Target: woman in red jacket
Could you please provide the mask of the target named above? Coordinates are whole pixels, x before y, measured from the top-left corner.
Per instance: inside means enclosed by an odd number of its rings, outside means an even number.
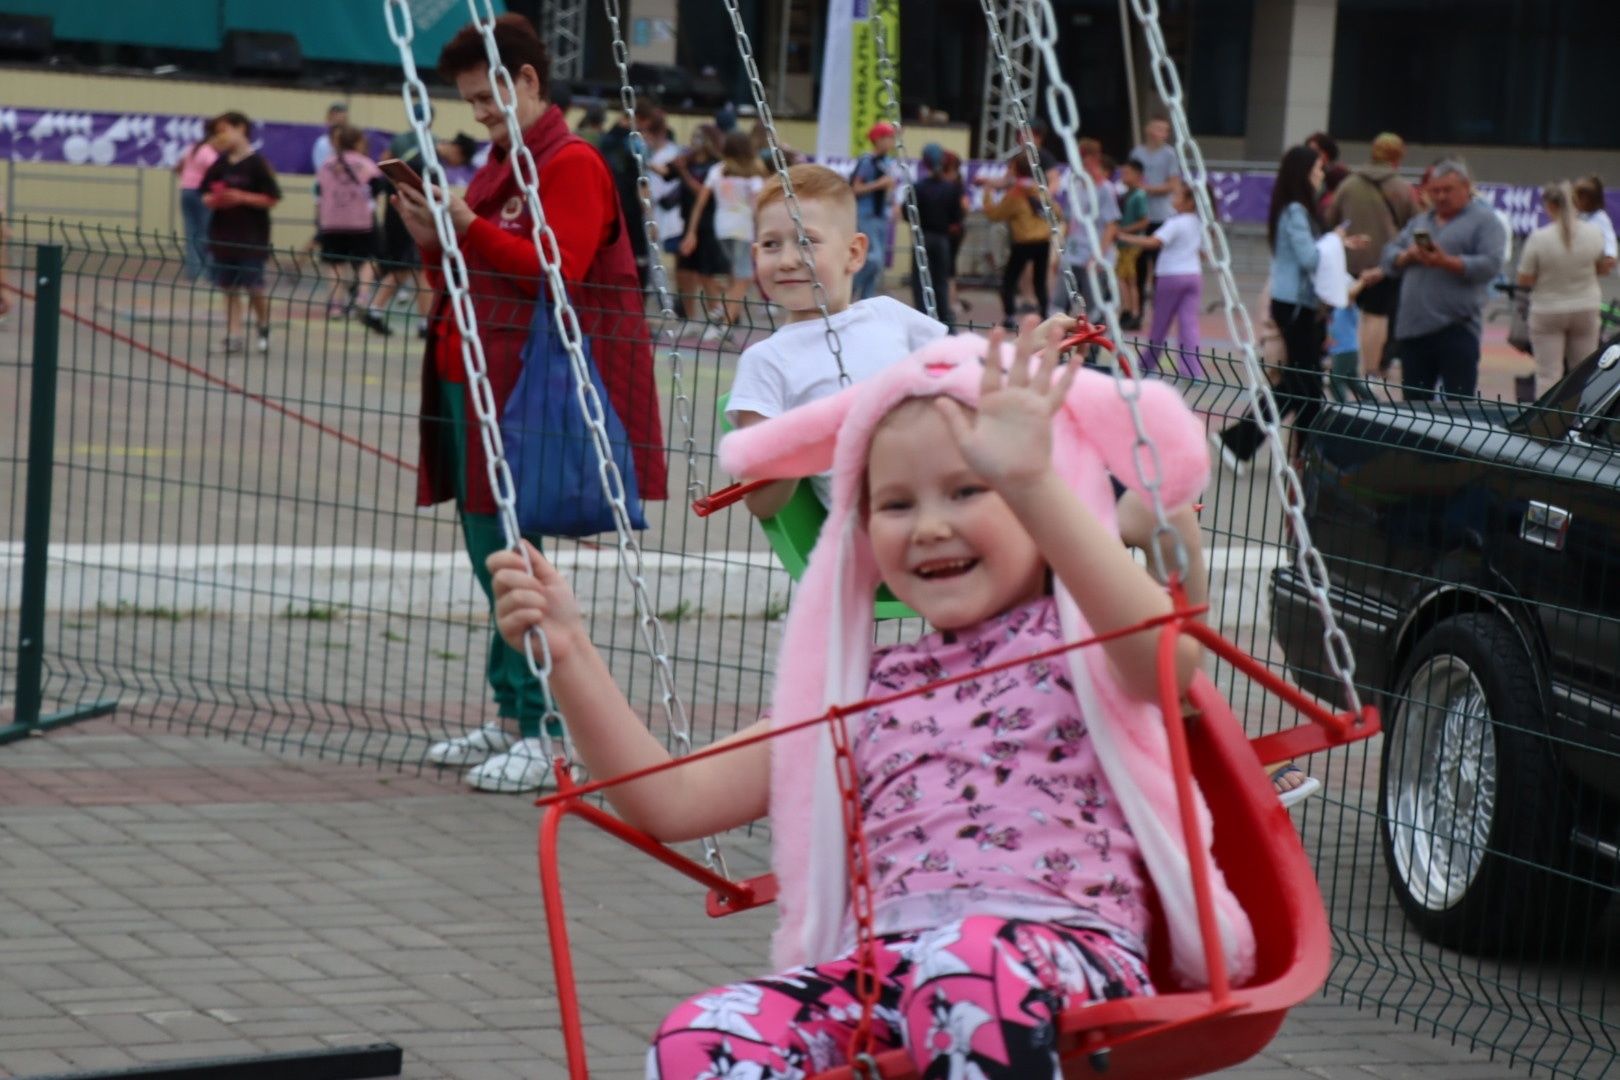
[[[494,31],[502,61],[512,75],[521,137],[535,160],[547,220],[556,236],[563,277],[611,401],[630,438],[641,498],[666,498],[666,472],[660,414],[638,276],[610,170],[594,147],[569,132],[562,110],[546,99],[550,65],[544,44],[523,16],[510,14],[498,18]],[[484,42],[476,26],[468,25],[446,44],[439,58],[439,72],[454,84],[493,143],[489,160],[470,181],[465,197],[448,193],[449,212],[467,268],[489,379],[499,411],[521,373],[521,353],[543,285],[527,207],[508,158],[512,135],[491,90]],[[459,335],[438,274],[439,247],[426,197],[403,186],[393,199],[441,293],[436,302],[424,367],[418,504],[424,506],[455,499],[472,567],[487,597],[491,593],[485,559],[504,545],[464,371]],[[501,721],[433,745],[428,760],[445,765],[473,765],[465,779],[481,790],[516,792],[540,787],[548,772],[538,735],[546,703],[523,658],[492,632],[487,674]]]

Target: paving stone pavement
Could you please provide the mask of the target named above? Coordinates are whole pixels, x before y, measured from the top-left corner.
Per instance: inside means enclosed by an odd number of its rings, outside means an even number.
[[[395,1041],[405,1049],[405,1077],[486,1080],[565,1076],[535,860],[536,810],[527,798],[469,795],[447,778],[322,763],[108,718],[0,749],[0,1074],[23,1077],[191,1058]],[[764,966],[769,912],[708,921],[696,888],[581,825],[565,831],[563,864],[594,1076],[639,1077],[647,1033],[677,998]],[[1224,1075],[1233,1080],[1478,1080],[1516,1075],[1510,1066],[1320,998],[1299,1008],[1263,1056]],[[764,840],[742,836],[727,847],[735,873],[761,869]]]

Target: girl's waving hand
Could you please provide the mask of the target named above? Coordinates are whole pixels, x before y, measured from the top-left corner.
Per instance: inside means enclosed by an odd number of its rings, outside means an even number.
[[[1063,336],[1062,326],[1048,325],[1044,346],[1037,355],[1038,339],[1031,329],[1035,321],[1031,315],[1014,347],[1011,371],[1004,371],[999,361],[1007,336],[1000,328],[991,332],[983,372],[979,408],[973,412],[945,395],[935,399],[966,462],[987,482],[1002,491],[1041,479],[1051,468],[1051,420],[1063,403],[1080,365],[1059,366],[1059,346]]]

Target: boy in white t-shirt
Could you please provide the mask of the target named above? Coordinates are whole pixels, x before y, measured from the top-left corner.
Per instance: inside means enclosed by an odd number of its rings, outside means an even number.
[[[839,366],[828,343],[828,336],[778,175],[767,181],[754,206],[753,260],[760,288],[770,300],[788,310],[788,321],[769,337],[748,347],[741,355],[727,407],[728,420],[739,429],[778,415],[787,410],[837,393],[841,389]],[[866,260],[868,240],[856,228],[855,194],[848,181],[821,165],[796,165],[788,173],[814,253],[815,268],[839,342],[844,371],[858,383],[948,332],[943,324],[888,296],[878,296],[851,304],[852,282]],[[763,519],[775,516],[790,500],[799,481],[790,479],[775,482],[744,497],[750,512]],[[824,505],[831,500],[825,476],[810,479]]]

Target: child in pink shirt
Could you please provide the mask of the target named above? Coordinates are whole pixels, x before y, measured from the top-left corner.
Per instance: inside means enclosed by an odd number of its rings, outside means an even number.
[[[186,279],[194,281],[202,276],[206,268],[206,258],[211,212],[203,201],[202,179],[219,156],[212,142],[213,134],[211,123],[209,131],[182,154],[173,167],[178,179],[182,220],[184,232],[183,269]]]
[[[333,152],[324,160],[317,175],[318,236],[322,263],[332,280],[327,316],[334,318],[344,315],[351,305],[343,298],[347,277],[352,277],[353,303],[361,321],[369,328],[387,337],[392,331],[382,314],[366,306],[374,291],[376,247],[376,199],[388,189],[378,165],[365,153],[366,136],[363,130],[350,125],[340,125],[332,129]]]
[[[1028,338],[1005,350],[999,330],[991,339],[943,338],[859,385],[728,436],[720,452],[726,470],[744,477],[808,475],[833,466],[833,506],[787,619],[771,718],[733,736],[733,742],[863,699],[884,700],[844,719],[864,824],[874,907],[877,1050],[905,1047],[921,1076],[1059,1077],[1056,1018],[1073,1005],[1155,992],[1146,965],[1151,889],[1159,895],[1176,977],[1194,983],[1203,977],[1202,957],[1158,701],[1157,634],[1143,632],[1041,660],[1039,651],[1169,613],[1170,598],[1120,542],[1108,472],[1127,477],[1132,425],[1107,376],[1059,364],[1053,343],[1036,359]],[[649,1080],[805,1075],[847,1063],[846,1046],[863,1009],[853,992],[860,964],[831,738],[825,723],[606,790],[618,813],[666,843],[706,835],[770,815],[782,922],[773,945],[777,974],[709,990],[677,1006],[658,1030],[646,1064]],[[546,629],[553,666],[551,686],[590,774],[607,778],[668,760],[664,747],[616,690],[563,577],[533,550],[491,557],[498,627],[515,648],[532,626]],[[1167,466],[1159,487],[1168,506],[1190,503],[1208,474],[1202,426],[1167,385],[1142,384],[1140,409]],[[880,580],[935,628],[920,640],[877,651],[871,645],[872,596]],[[1246,915],[1216,871],[1215,912],[1228,974],[1239,982],[1253,969],[1254,939]],[[1184,638],[1173,660],[1184,691],[1198,669],[1199,646]],[[1208,813],[1200,807],[1199,845],[1210,845]]]

